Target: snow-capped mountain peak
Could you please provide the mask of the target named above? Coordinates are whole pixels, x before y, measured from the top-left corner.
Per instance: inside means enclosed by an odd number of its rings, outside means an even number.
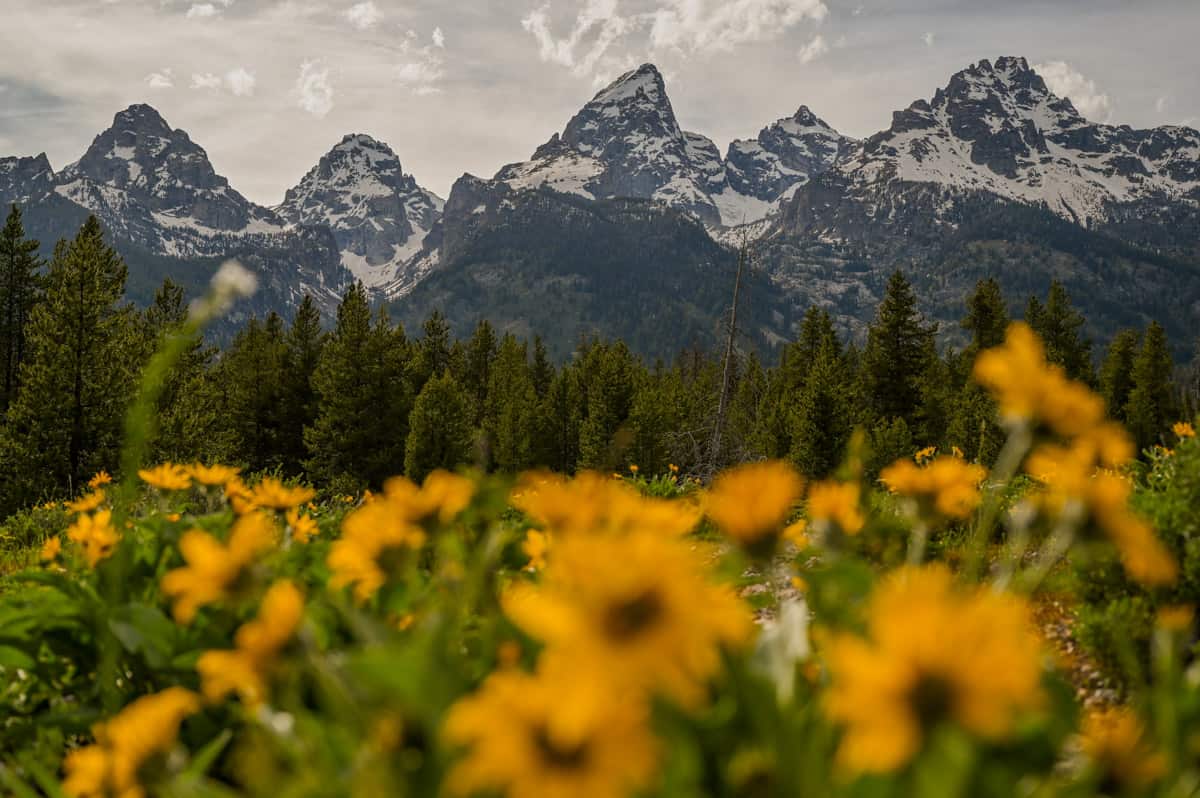
[[[777,121],[761,130],[755,140],[735,140],[730,145],[726,156],[729,184],[733,191],[767,204],[771,209],[788,197],[794,189],[831,168],[836,161],[850,152],[857,142],[840,134],[803,104],[794,115]]]
[[[495,178],[517,189],[545,187],[564,193],[574,193],[591,199],[620,198],[652,199],[694,215],[711,225],[720,223],[720,214],[710,195],[715,188],[724,186],[723,166],[714,145],[702,136],[686,133],[680,128],[668,96],[662,75],[653,65],[647,64],[625,74],[595,95],[568,123],[561,134],[555,134],[533,153],[531,161],[505,166]]]
[[[1068,99],[1057,97],[1024,58],[1004,57],[993,62],[984,59],[959,72],[928,101],[920,100],[894,114],[892,127],[869,138],[857,154],[840,166],[860,195],[893,181],[937,184],[956,191],[985,192],[1007,199],[1046,207],[1053,212],[1087,227],[1112,219],[1115,206],[1158,198],[1165,201],[1200,199],[1200,172],[1196,160],[1200,152],[1200,134],[1182,127],[1172,134],[1168,129],[1140,130],[1097,123],[1085,119]]]
[[[419,186],[413,177],[404,173],[399,158],[388,145],[365,134],[348,134],[323,157],[285,197],[275,211],[292,224],[325,225],[331,229],[340,249],[343,264],[369,287],[377,287],[393,281],[399,268],[418,250],[425,236],[440,216],[444,203],[440,198]]]

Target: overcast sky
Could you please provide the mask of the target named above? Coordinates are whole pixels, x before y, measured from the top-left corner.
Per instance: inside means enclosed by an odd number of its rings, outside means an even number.
[[[722,149],[732,138],[753,137],[761,127],[805,104],[844,133],[863,137],[889,125],[892,111],[931,95],[953,72],[980,58],[1020,54],[1041,67],[1046,80],[1092,118],[1139,127],[1200,123],[1200,2],[1191,0],[366,0],[2,0],[0,12],[0,155],[48,154],[56,170],[77,158],[120,108],[148,101],[207,150],[217,170],[252,200],[272,205],[346,132],[366,132],[389,143],[418,181],[444,196],[463,171],[489,177],[504,163],[525,159],[605,83],[644,60],[660,65],[681,125],[712,137]]]

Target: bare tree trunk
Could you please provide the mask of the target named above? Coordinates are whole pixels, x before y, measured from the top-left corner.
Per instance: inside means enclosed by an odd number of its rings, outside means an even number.
[[[739,249],[738,258],[726,344],[726,349],[723,361],[722,376],[709,458],[711,470],[715,471],[720,465],[723,437],[730,396],[737,329],[737,322],[740,288],[744,270],[750,257],[750,245],[748,235],[744,234]]]

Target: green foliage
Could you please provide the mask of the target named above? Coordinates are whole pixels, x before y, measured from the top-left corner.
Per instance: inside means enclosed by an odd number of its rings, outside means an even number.
[[[1159,442],[1177,416],[1178,410],[1172,383],[1173,366],[1164,330],[1158,323],[1152,323],[1146,330],[1141,348],[1133,363],[1129,396],[1124,412],[1127,425],[1139,448],[1145,449]]]
[[[1031,296],[1026,311],[1026,321],[1043,340],[1048,361],[1062,366],[1069,377],[1089,384],[1094,382],[1094,371],[1091,354],[1092,348],[1091,341],[1084,337],[1085,318],[1073,307],[1065,286],[1055,279],[1051,284],[1045,305]]]
[[[926,325],[917,307],[917,301],[911,285],[901,272],[897,271],[892,276],[874,322],[869,329],[867,345],[863,355],[861,378],[870,419],[903,419],[907,427],[915,431],[921,428],[922,399],[929,368],[936,359],[934,339],[937,325]]]
[[[450,372],[446,371],[443,375],[429,380],[416,398],[409,421],[410,427],[405,448],[404,471],[409,478],[419,482],[435,469],[453,469],[471,461],[473,439],[470,418],[471,412],[468,399]]]
[[[1099,373],[1099,387],[1109,412],[1113,418],[1122,422],[1126,421],[1126,408],[1133,385],[1133,369],[1141,344],[1141,336],[1136,330],[1121,330],[1112,338]]]
[[[37,254],[41,242],[26,239],[21,211],[14,203],[0,232],[0,418],[15,398],[20,382],[20,368],[28,354],[27,325],[33,310],[40,297],[41,281],[38,272],[42,264]]]
[[[365,289],[359,284],[349,290],[339,310],[336,327],[322,351],[311,381],[320,404],[313,424],[305,429],[304,440],[310,454],[306,471],[320,482],[345,474],[376,487],[396,471],[396,464],[403,461],[409,423],[416,423],[407,376],[410,360],[409,347],[402,327],[393,327],[382,308],[373,322]]]
[[[143,349],[136,335],[133,310],[122,302],[126,267],[116,252],[105,243],[99,222],[91,216],[72,242],[59,242],[47,274],[45,300],[34,307],[26,333],[29,353],[21,368],[21,390],[7,412],[7,422],[0,440],[0,471],[9,476],[0,487],[0,504],[12,508],[82,485],[98,470],[115,470],[124,414]]]

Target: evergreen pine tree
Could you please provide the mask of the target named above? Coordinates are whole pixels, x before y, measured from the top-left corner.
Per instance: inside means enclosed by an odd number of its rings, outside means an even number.
[[[73,240],[58,244],[47,275],[45,298],[33,308],[27,329],[27,354],[20,370],[21,388],[8,410],[8,420],[0,446],[0,472],[6,475],[1,489],[9,506],[26,503],[46,495],[78,490],[92,474],[102,469],[115,472],[118,463],[125,409],[132,393],[137,363],[128,354],[139,350],[132,309],[122,303],[127,268],[117,252],[105,243],[101,224],[90,216]]]
[[[223,396],[225,436],[228,440],[232,459],[253,471],[273,469],[281,465],[282,417],[284,355],[283,324],[281,318],[272,312],[264,322],[252,317],[239,332],[217,366],[217,382]]]
[[[490,368],[497,355],[497,341],[493,326],[486,320],[480,320],[463,353],[462,387],[472,405],[474,426],[482,426],[489,387]]]
[[[967,301],[967,312],[961,323],[962,328],[971,333],[971,340],[967,351],[972,357],[981,351],[998,346],[1003,343],[1009,322],[1009,313],[998,282],[995,278],[990,277],[979,281]]]
[[[580,465],[587,468],[610,471],[623,466],[628,454],[627,450],[631,440],[630,432],[625,426],[632,404],[635,387],[635,369],[634,358],[623,342],[593,346],[583,361],[586,416],[580,430]]]
[[[321,327],[320,314],[311,296],[306,294],[299,307],[285,338],[280,416],[281,424],[281,456],[283,468],[289,473],[295,475],[302,472],[308,453],[304,440],[304,430],[315,422],[319,407],[317,392],[313,385],[313,376],[319,363],[325,340],[325,334]]]
[[[40,245],[38,241],[26,239],[20,209],[14,204],[0,233],[0,418],[15,398],[19,385],[20,367],[27,354],[27,328],[32,310],[40,297],[41,281],[38,272],[42,264],[36,254]]]
[[[488,453],[493,467],[503,472],[513,473],[530,468],[535,461],[534,442],[538,411],[538,400],[530,374],[525,345],[509,334],[504,337],[495,354],[486,393],[484,426]]]
[[[925,387],[923,383],[936,356],[934,345],[935,325],[926,325],[916,305],[916,299],[910,284],[898,270],[892,276],[874,322],[869,328],[867,346],[863,356],[862,382],[864,395],[870,417],[877,419],[902,418],[910,430],[919,427]]]
[[[832,473],[840,463],[853,426],[843,380],[842,363],[834,350],[828,345],[821,349],[795,402],[792,421],[790,457],[802,473],[811,478],[823,478]]]
[[[1118,331],[1110,343],[1100,370],[1099,379],[1099,387],[1111,417],[1122,422],[1126,422],[1125,411],[1133,386],[1133,369],[1141,344],[1141,337],[1137,330],[1126,330]]]
[[[829,349],[836,357],[841,355],[841,344],[833,324],[832,318],[826,310],[812,305],[806,312],[801,324],[800,336],[785,348],[781,360],[780,370],[783,376],[786,392],[793,393],[799,391],[803,385],[809,370],[824,350]]]
[[[453,469],[470,462],[472,446],[472,433],[468,400],[448,369],[442,376],[430,379],[416,398],[410,419],[410,427],[405,450],[405,474],[419,483],[432,471],[439,468]]]
[[[1086,320],[1072,305],[1066,288],[1056,279],[1051,284],[1045,306],[1031,298],[1027,311],[1026,320],[1043,341],[1048,361],[1062,366],[1070,378],[1090,383],[1094,382],[1094,370],[1091,357],[1092,343],[1082,335]]]
[[[186,347],[164,380],[158,400],[157,431],[151,445],[151,459],[156,462],[167,461],[184,462],[197,459],[210,460],[220,459],[227,452],[217,444],[222,423],[219,397],[210,372],[216,349],[205,346],[202,335],[198,332],[191,335]],[[162,284],[144,315],[145,344],[148,356],[158,349],[169,336],[181,334],[188,315],[183,288],[168,278]]]
[[[1157,322],[1153,322],[1146,330],[1141,348],[1133,364],[1132,385],[1125,408],[1126,423],[1139,448],[1144,449],[1158,443],[1176,419],[1177,409],[1173,385],[1173,363],[1164,330]]]
[[[545,395],[541,400],[536,425],[536,439],[534,447],[534,462],[562,473],[574,473],[579,460],[580,434],[583,418],[583,397],[578,370],[574,367],[564,367],[555,374]]]
[[[405,376],[410,363],[409,348],[402,329],[392,327],[383,308],[373,324],[366,291],[360,283],[350,287],[338,310],[335,329],[323,348],[311,382],[320,400],[316,418],[303,434],[309,457],[306,467],[311,478],[323,482],[345,477],[360,484],[378,487],[387,477],[398,474],[404,462],[404,449],[408,431],[408,413],[412,407],[411,389]]]
[[[416,355],[412,365],[413,372],[411,384],[414,391],[419,392],[427,381],[435,376],[440,376],[447,369],[451,367],[451,336],[449,324],[440,310],[434,310],[422,325],[422,337],[418,343]]]
[[[555,369],[548,356],[545,345],[540,335],[535,335],[533,359],[531,366],[531,377],[535,391],[539,397],[546,397],[555,375]]]

